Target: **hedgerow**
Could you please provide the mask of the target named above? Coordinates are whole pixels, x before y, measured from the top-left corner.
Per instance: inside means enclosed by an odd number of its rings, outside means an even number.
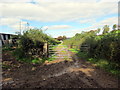
[[[44,44],[44,43],[51,44],[56,44],[59,42],[53,38],[52,37],[47,35],[48,34],[43,33],[43,31],[38,29],[31,29],[29,30],[28,30],[21,35],[18,41],[18,46],[14,52],[14,54],[17,58],[25,61],[25,59],[29,61],[37,59],[38,60],[43,60],[41,59],[45,57],[45,55],[43,48]]]
[[[108,27],[110,26],[105,26],[103,31],[103,34],[99,35],[96,34],[98,34],[100,30],[99,29],[97,30],[92,30],[87,32],[83,32],[79,34],[77,33],[75,36],[68,40],[64,40],[64,41],[63,45],[64,44],[72,47],[69,48],[81,49],[82,44],[83,45],[87,45],[90,46],[89,50],[87,51],[83,51],[86,52],[88,57],[94,58],[98,58],[105,59],[111,62],[119,63],[120,66],[120,58],[119,60],[120,56],[120,30],[116,30],[108,31]],[[105,31],[105,27],[107,28],[107,31]]]

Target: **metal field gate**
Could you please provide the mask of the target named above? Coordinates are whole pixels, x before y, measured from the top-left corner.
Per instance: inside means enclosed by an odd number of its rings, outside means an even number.
[[[49,50],[48,48],[49,52],[48,50],[49,54],[49,57],[58,58],[71,58],[71,57],[69,53],[68,47],[65,45],[49,45]]]
[[[73,46],[69,45],[63,45],[59,44],[61,45],[48,45],[48,57],[61,58],[72,58],[69,52],[71,51],[69,50],[72,46],[72,48],[77,47],[78,48],[79,47],[78,51],[86,52],[87,53],[89,51],[90,47],[89,45],[80,45],[82,46],[76,45],[71,45]]]

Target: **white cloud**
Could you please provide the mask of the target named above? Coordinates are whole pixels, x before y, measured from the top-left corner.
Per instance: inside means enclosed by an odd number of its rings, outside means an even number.
[[[102,3],[103,2],[97,3],[90,3],[72,2],[66,3],[61,1],[61,3],[57,2],[46,2],[42,0],[37,4],[26,3],[0,3],[0,11],[2,11],[2,15],[0,15],[1,19],[1,25],[7,25],[15,29],[19,29],[19,21],[22,19],[32,20],[36,21],[45,22],[68,22],[70,21],[74,23],[74,22],[78,22],[83,23],[90,22],[93,24],[96,20],[97,18],[102,17],[113,14],[117,14],[118,12],[118,4],[116,3],[110,3],[106,2]],[[111,21],[115,21],[112,19],[108,19],[111,20],[109,21],[101,21],[100,24],[97,23],[90,27],[83,30],[88,30],[92,29],[97,28],[102,25],[105,24],[109,23],[113,23],[114,22],[109,22]],[[50,26],[45,26],[52,30],[57,29],[61,29],[70,28],[70,26],[66,25],[54,25]],[[23,1],[24,2],[31,1],[29,0],[21,0],[21,2]],[[81,30],[77,30],[78,32]],[[73,31],[75,32],[74,29]],[[3,0],[5,1],[7,0]],[[14,0],[10,0],[12,1]],[[23,25],[22,27],[24,27]]]
[[[81,0],[33,0],[40,3],[43,2],[63,2],[61,3],[66,2],[88,2],[86,3],[91,2],[96,2],[98,0],[83,0],[85,1]]]
[[[99,22],[95,24],[92,24],[94,25],[88,28],[91,29],[96,29],[100,27],[101,28],[105,25],[109,25],[111,27],[113,26],[111,25],[118,24],[118,18],[116,17],[110,17],[112,18],[108,18]]]
[[[1,18],[0,21],[1,22],[0,26],[4,25],[14,29],[15,30],[20,30],[20,26],[22,30],[25,30],[27,28],[26,23],[28,22],[22,21],[18,18]]]
[[[114,24],[118,24],[118,18],[116,17],[111,17],[113,18],[108,18],[99,22],[97,22],[97,23],[92,25],[92,26],[85,28],[79,29],[75,29],[68,31],[60,32],[66,34],[67,36],[67,33],[69,37],[71,37],[75,35],[77,33],[81,33],[82,31],[86,31],[95,30],[99,28],[101,28],[102,31],[104,25],[109,25],[111,29]]]
[[[46,26],[41,29],[45,29],[52,30],[63,29],[68,29],[72,27],[68,25],[53,25],[51,26]]]
[[[91,3],[93,4],[87,3],[56,3],[46,2],[42,2],[42,3],[35,5],[37,4],[23,3],[9,3],[5,4],[1,3],[0,5],[2,5],[2,12],[3,10],[2,15],[5,17],[13,17],[25,19],[32,20],[40,21],[45,22],[63,21],[79,21],[79,19],[86,18],[96,18],[107,15],[115,13],[117,13],[117,7],[116,3]]]
[[[88,18],[84,19],[82,19],[78,22],[85,24],[86,23],[93,24],[91,23],[96,23],[96,22],[95,18]]]
[[[8,2],[6,3],[11,2],[21,2],[19,3],[23,2],[21,3],[30,2],[33,0],[0,0],[0,2]]]
[[[45,2],[88,2],[86,3],[90,2],[88,3],[93,2],[118,2],[120,0],[0,0],[0,2],[21,2],[19,3],[23,2],[22,3],[34,1],[35,2],[40,2],[38,3]]]
[[[119,2],[119,0],[101,0],[98,2]]]
[[[40,3],[43,2],[88,2],[86,3],[95,2],[118,2],[120,0],[33,0]]]
[[[0,2],[31,2],[32,1],[40,3],[43,2],[96,2],[98,0],[83,0],[85,1],[81,0],[1,0]]]
[[[1,24],[0,25],[12,25],[17,23],[20,22],[20,19],[16,18],[1,18],[0,21],[1,19]]]

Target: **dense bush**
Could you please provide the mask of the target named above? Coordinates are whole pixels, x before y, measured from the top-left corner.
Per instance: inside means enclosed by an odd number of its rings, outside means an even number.
[[[57,41],[53,38],[42,32],[44,31],[36,29],[35,29],[31,29],[23,33],[23,35],[21,35],[19,40],[18,41],[18,46],[14,53],[15,56],[16,54],[17,58],[21,58],[22,59],[26,58],[30,60],[44,58],[45,56],[45,52],[44,54],[43,49],[44,43],[51,44],[55,44],[59,42]]]
[[[97,34],[99,31],[99,29],[94,31],[93,30],[88,32],[82,32],[81,34],[77,34],[73,37],[71,39],[67,40],[64,41],[64,44],[69,45],[71,45],[71,47],[71,48],[75,48],[78,49],[82,46],[80,45],[84,45],[88,44],[86,45],[90,46],[89,51],[88,49],[87,55],[92,58],[98,58],[105,59],[110,61],[115,62],[120,64],[120,60],[119,62],[120,58],[120,30],[114,30],[110,32],[108,26],[106,26],[106,28],[105,26],[103,31],[104,33],[101,35],[97,35]],[[105,33],[105,28],[108,30]],[[72,47],[73,45],[77,45],[74,47]]]

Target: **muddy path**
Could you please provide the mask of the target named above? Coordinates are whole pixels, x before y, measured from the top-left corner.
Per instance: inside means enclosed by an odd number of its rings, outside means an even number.
[[[90,63],[86,62],[86,61],[81,59],[75,55],[73,54],[75,53],[70,52],[63,46],[58,46],[56,49],[58,54],[63,55],[68,55],[68,53],[70,54],[72,58],[69,59],[65,57],[66,58],[57,58],[56,60],[49,62],[47,62],[41,65],[38,64],[36,65],[25,64],[21,62],[18,62],[8,54],[3,53],[3,61],[5,61],[8,63],[14,64],[12,65],[15,67],[11,67],[8,69],[4,69],[3,67],[3,88],[118,88],[118,78],[110,74],[99,68],[98,68]],[[64,51],[61,50],[64,49]]]

